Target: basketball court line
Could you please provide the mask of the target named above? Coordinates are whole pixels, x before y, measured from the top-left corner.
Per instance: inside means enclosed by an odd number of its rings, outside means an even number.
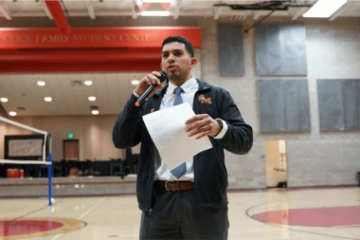
[[[94,205],[88,210],[81,215],[81,216],[76,219],[78,220],[82,220],[82,218],[83,218],[89,213],[92,211],[106,199],[108,197],[104,197],[101,199]],[[55,236],[50,240],[55,240],[63,234],[59,234]]]
[[[360,240],[360,238],[356,238],[348,237],[333,235],[322,233],[315,232],[306,230],[295,229],[291,227],[288,225],[280,225],[267,222],[260,221],[252,217],[249,212],[254,208],[271,203],[279,202],[283,202],[281,201],[276,201],[274,202],[269,202],[263,203],[249,207],[245,212],[246,216],[256,221],[261,223],[279,228],[285,228],[289,230],[290,231],[292,231],[304,233],[308,233],[316,235],[331,237],[333,238],[340,239],[359,240]]]
[[[331,228],[360,228],[360,225],[347,225],[349,226],[346,225],[344,226],[338,226],[328,227]]]
[[[47,205],[45,206],[40,208],[24,214],[20,216],[15,218],[8,221],[7,222],[6,224],[8,224],[20,219],[24,218],[29,215],[35,213],[44,209],[49,208],[49,206]],[[3,225],[5,224],[2,224],[0,221],[0,225]],[[57,202],[56,204],[60,202],[62,201]]]

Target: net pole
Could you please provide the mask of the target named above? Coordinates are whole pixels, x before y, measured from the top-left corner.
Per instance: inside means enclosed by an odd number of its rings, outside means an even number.
[[[39,133],[44,135],[44,141],[43,148],[42,161],[33,161],[15,160],[17,165],[18,164],[44,164],[48,165],[48,202],[50,207],[53,203],[52,192],[52,168],[53,170],[52,163],[52,139],[51,134],[45,131],[34,128],[14,121],[0,116],[0,121],[25,129],[26,129],[33,132]],[[0,163],[15,163],[13,158],[12,160],[6,159],[0,159]],[[48,141],[48,158],[46,158],[46,153],[47,139]]]
[[[52,150],[51,152],[52,146],[52,139],[51,134],[48,134],[49,140],[49,144],[48,163],[49,161],[48,170],[48,201],[50,207],[52,204]]]

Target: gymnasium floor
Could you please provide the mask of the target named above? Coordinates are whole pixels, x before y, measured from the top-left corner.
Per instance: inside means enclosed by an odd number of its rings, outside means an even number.
[[[341,188],[304,189],[292,190],[277,189],[262,191],[235,191],[229,192],[229,217],[230,221],[229,240],[278,240],[282,239],[301,240],[317,240],[360,239],[360,187],[355,187]],[[30,199],[0,199],[0,239],[22,239],[77,240],[82,239],[91,240],[116,239],[133,240],[138,239],[140,212],[137,207],[136,197],[132,194],[122,196],[86,197],[78,198],[58,198],[53,206],[48,207],[46,198]]]

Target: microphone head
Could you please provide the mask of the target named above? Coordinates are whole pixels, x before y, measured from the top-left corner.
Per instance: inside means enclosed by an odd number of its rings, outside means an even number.
[[[161,83],[165,81],[166,79],[167,81],[167,73],[165,71],[161,71],[159,72],[161,76],[160,75],[159,79]]]

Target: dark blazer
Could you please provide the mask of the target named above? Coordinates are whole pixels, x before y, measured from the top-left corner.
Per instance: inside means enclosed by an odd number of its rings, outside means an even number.
[[[224,149],[236,154],[245,154],[249,152],[252,147],[253,141],[252,127],[245,123],[238,108],[235,104],[229,92],[219,87],[215,87],[197,79],[199,86],[199,90],[195,93],[193,107],[195,114],[207,114],[215,119],[220,118],[226,122],[228,126],[228,130],[222,139],[216,139],[213,137],[209,137],[213,147],[194,156],[194,173],[195,191],[199,205],[202,206],[221,208],[227,205],[227,196],[226,192],[228,184],[226,167],[224,161]],[[116,120],[113,130],[113,142],[116,147],[122,149],[131,148],[141,142],[141,147],[140,156],[138,161],[137,180],[137,196],[139,208],[144,211],[151,209],[152,203],[152,191],[155,171],[154,170],[154,150],[155,146],[149,134],[143,121],[142,116],[157,110],[160,108],[161,100],[165,93],[167,87],[164,87],[147,100],[143,107],[136,108],[134,105],[137,98],[132,94]]]

